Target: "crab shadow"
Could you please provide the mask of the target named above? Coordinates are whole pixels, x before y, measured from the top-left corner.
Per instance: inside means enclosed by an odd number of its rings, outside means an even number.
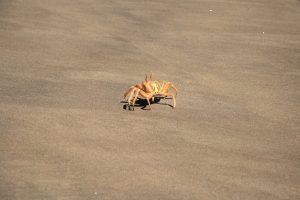
[[[173,106],[165,102],[163,103],[159,101],[164,100],[168,100],[172,98],[155,97],[152,99],[150,99],[150,103],[151,105],[154,104],[166,105],[172,107],[173,107]],[[146,99],[144,99],[138,98],[135,103],[135,108],[139,107],[140,109],[147,110],[149,110],[145,108],[148,106],[148,103]],[[123,109],[125,110],[129,109],[128,110],[133,110],[134,108],[132,109],[132,106],[129,106],[127,101],[123,100],[124,101],[119,102],[123,104]]]

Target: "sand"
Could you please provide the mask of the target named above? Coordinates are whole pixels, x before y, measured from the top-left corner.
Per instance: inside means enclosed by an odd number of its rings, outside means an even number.
[[[300,0],[254,0],[250,1],[236,0],[145,0],[87,1],[61,0],[42,1],[36,0],[1,0],[0,5],[0,199],[7,200],[75,199],[128,200],[204,200],[208,199],[237,200],[300,199]],[[133,112],[123,109],[122,94],[126,88],[143,80],[145,74],[152,72],[155,79],[173,82],[178,88],[177,108],[171,109],[172,100],[161,100],[159,104],[152,104],[152,111],[138,107]]]

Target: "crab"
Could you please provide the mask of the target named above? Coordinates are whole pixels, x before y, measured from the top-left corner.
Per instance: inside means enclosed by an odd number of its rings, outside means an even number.
[[[146,99],[149,107],[149,110],[151,110],[150,99],[158,98],[162,98],[171,97],[173,100],[173,104],[172,108],[175,108],[176,106],[177,89],[175,85],[173,83],[169,82],[154,80],[152,80],[152,75],[151,73],[148,79],[148,75],[146,75],[145,80],[142,82],[128,88],[123,95],[125,99],[129,95],[128,99],[127,100],[129,108],[129,110],[134,110],[134,106],[136,101],[138,97],[141,97]],[[175,92],[175,94],[169,92],[169,88],[172,88]]]

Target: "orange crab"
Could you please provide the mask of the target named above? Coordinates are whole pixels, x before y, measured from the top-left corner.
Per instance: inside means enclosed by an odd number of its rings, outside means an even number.
[[[147,75],[144,81],[128,88],[125,92],[124,94],[124,98],[126,98],[129,94],[129,96],[127,100],[129,108],[129,110],[134,110],[134,106],[136,101],[138,97],[141,97],[146,99],[149,106],[149,110],[151,110],[150,99],[157,98],[162,98],[171,97],[173,100],[173,108],[177,107],[176,106],[177,89],[173,83],[169,82],[154,80],[152,80],[152,74],[150,74],[149,79]],[[169,92],[169,88],[172,88],[175,92],[175,96],[174,94]]]

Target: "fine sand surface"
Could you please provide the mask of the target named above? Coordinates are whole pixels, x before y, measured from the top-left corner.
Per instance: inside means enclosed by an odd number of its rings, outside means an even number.
[[[300,199],[300,1],[295,0],[105,0],[0,0],[0,200],[94,200],[249,200]],[[122,94],[126,88],[143,80],[145,73],[153,72],[155,79],[171,81],[178,87],[177,107],[173,109],[165,103],[172,104],[172,100],[163,100],[158,104],[152,104],[153,111],[136,108],[134,112],[123,109]]]

